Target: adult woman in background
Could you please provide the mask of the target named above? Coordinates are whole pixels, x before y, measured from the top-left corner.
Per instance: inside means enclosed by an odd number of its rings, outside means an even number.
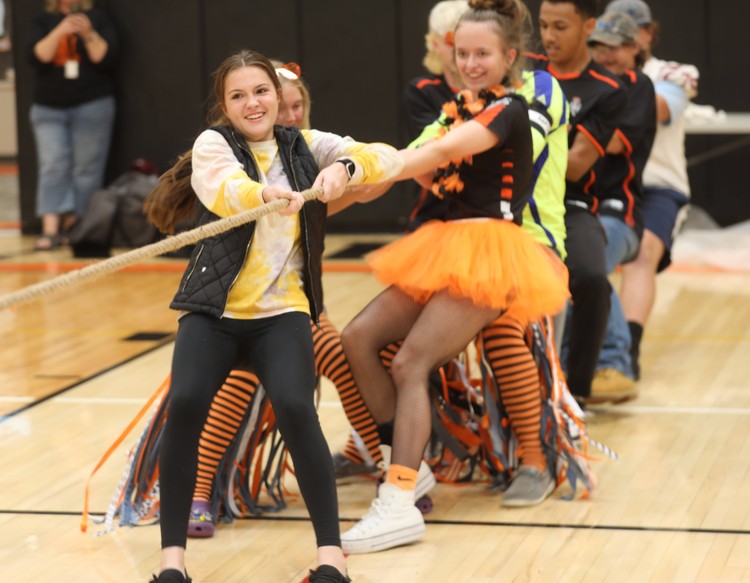
[[[118,51],[118,42],[116,32],[105,12],[93,7],[93,0],[46,0],[45,11],[32,19],[27,52],[36,72],[36,85],[30,117],[36,143],[38,171],[37,182],[37,214],[42,220],[42,236],[35,243],[35,250],[50,250],[65,244],[64,235],[84,213],[91,195],[102,186],[111,139],[115,110],[113,69]]]

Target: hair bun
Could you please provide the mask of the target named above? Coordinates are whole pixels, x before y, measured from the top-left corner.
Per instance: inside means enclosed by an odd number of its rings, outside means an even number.
[[[500,14],[515,17],[518,13],[518,6],[516,0],[469,0],[469,7],[476,10],[492,10]]]

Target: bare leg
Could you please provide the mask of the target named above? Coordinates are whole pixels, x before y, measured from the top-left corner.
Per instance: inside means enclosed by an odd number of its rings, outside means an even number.
[[[498,310],[476,307],[469,300],[451,297],[445,292],[436,294],[422,307],[397,288],[389,288],[361,312],[344,332],[341,338],[360,389],[370,384],[368,395],[386,393],[391,397],[396,386],[395,426],[391,462],[387,479],[379,488],[377,497],[368,513],[352,528],[341,535],[342,546],[347,553],[379,551],[419,540],[425,533],[424,518],[414,504],[420,464],[431,429],[431,407],[428,384],[429,372],[462,350],[475,335],[498,315]],[[380,352],[383,347],[401,338],[405,340],[392,362],[390,376],[381,360]]]
[[[643,326],[647,321],[654,304],[656,292],[656,275],[659,263],[665,250],[663,242],[649,230],[644,230],[639,253],[634,261],[623,265],[620,297],[626,320],[636,322]]]
[[[429,393],[428,376],[431,371],[463,350],[479,331],[498,316],[499,310],[477,306],[466,299],[453,297],[444,292],[432,296],[412,326],[393,362],[392,373],[397,390],[397,398],[392,456],[392,463],[418,469],[431,429],[431,409]]]
[[[396,287],[389,287],[372,301],[346,326],[341,335],[342,344],[358,387],[374,418],[378,420],[388,420],[393,419],[395,403],[395,387],[391,375],[381,361],[380,350],[391,343],[404,338],[424,307]]]

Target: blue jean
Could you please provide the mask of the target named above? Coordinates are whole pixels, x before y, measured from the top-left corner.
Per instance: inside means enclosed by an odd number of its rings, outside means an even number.
[[[36,142],[38,173],[36,215],[72,213],[79,217],[83,216],[92,194],[103,185],[104,175],[111,139],[115,110],[115,99],[109,96],[68,108],[54,108],[36,104],[31,107],[30,118]]]
[[[618,295],[613,289],[611,293],[611,304],[605,337],[600,351],[597,369],[612,368],[633,379],[633,373],[630,353],[631,339],[630,332]],[[639,240],[635,231],[618,218],[604,215],[599,218],[607,237],[605,256],[607,273],[611,274],[619,264],[630,261],[636,257],[639,249]]]

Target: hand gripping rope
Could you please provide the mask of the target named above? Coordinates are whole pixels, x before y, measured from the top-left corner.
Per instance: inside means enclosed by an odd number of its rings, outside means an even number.
[[[20,290],[0,297],[0,310],[11,308],[30,302],[38,298],[72,286],[84,283],[114,272],[144,260],[164,254],[198,242],[206,238],[220,234],[274,212],[284,209],[290,203],[285,199],[279,199],[233,216],[218,220],[164,239],[73,271],[43,282],[29,286]],[[323,188],[303,190],[301,194],[305,202],[319,198],[323,193]]]

